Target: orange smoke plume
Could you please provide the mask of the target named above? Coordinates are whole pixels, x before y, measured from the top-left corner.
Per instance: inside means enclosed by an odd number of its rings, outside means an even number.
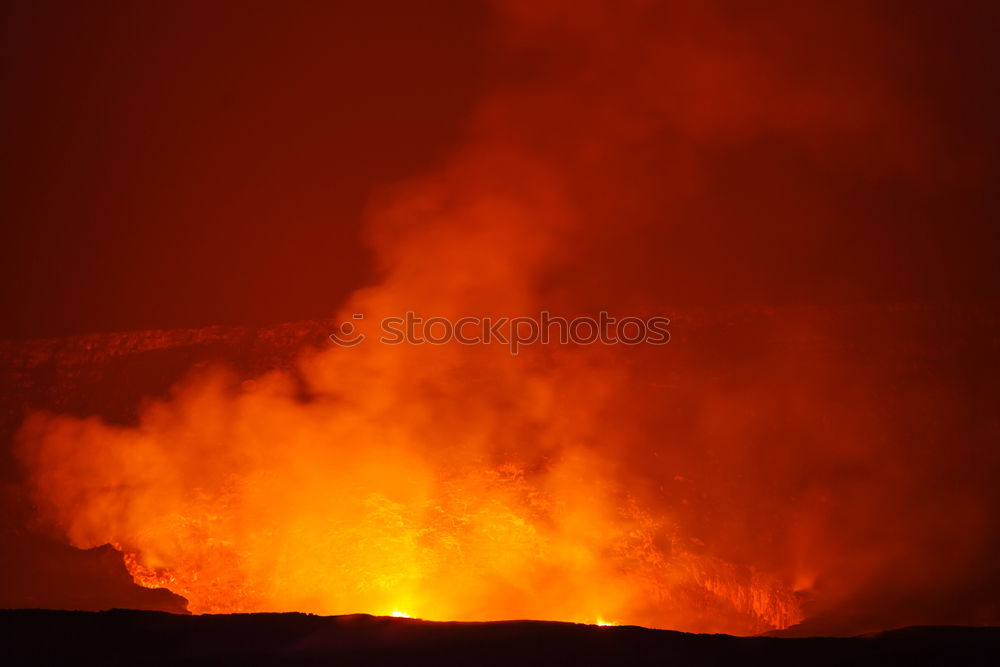
[[[910,140],[920,118],[883,127],[901,106],[876,66],[863,81],[844,75],[838,62],[800,57],[811,51],[761,14],[688,3],[501,3],[497,85],[468,124],[468,142],[434,172],[377,194],[364,232],[378,260],[379,282],[356,292],[339,313],[344,321],[362,313],[363,345],[304,350],[295,369],[278,369],[247,384],[223,369],[195,372],[168,397],[147,402],[136,425],[122,426],[91,419],[35,413],[20,431],[19,446],[42,515],[78,548],[110,543],[120,550],[136,583],[182,594],[193,612],[287,611],[400,614],[435,620],[548,619],[749,634],[801,622],[804,596],[836,567],[837,547],[849,544],[823,485],[813,483],[810,471],[868,470],[867,447],[885,436],[873,415],[836,406],[842,388],[878,395],[879,379],[835,352],[807,360],[777,354],[830,334],[835,327],[805,311],[771,326],[751,354],[729,341],[721,358],[671,357],[684,339],[664,347],[530,346],[517,357],[498,345],[389,346],[377,343],[376,322],[409,311],[448,318],[594,312],[605,307],[630,315],[660,314],[672,292],[657,293],[618,256],[629,235],[672,234],[680,246],[718,245],[718,271],[711,273],[686,252],[664,260],[669,283],[686,285],[688,301],[718,301],[725,289],[752,291],[785,278],[783,273],[739,274],[746,249],[724,235],[727,226],[753,225],[752,212],[736,222],[712,184],[723,154],[761,140],[794,143],[806,158],[836,163],[877,132],[886,149],[870,167],[910,178],[922,170],[921,146]],[[823,233],[805,233],[795,211],[817,211],[814,228],[825,230],[824,207],[788,194],[788,214],[770,227],[810,249],[824,244]],[[857,576],[841,580],[837,595],[848,595],[899,553],[881,543],[845,559]],[[813,15],[783,8],[802,29],[840,21],[877,33],[878,24],[859,9]],[[870,480],[904,499],[916,491],[878,466],[852,482],[863,495]],[[960,535],[969,546],[979,521],[970,510]],[[652,142],[672,146],[659,162],[644,152]],[[719,381],[720,365],[737,370],[737,381]]]

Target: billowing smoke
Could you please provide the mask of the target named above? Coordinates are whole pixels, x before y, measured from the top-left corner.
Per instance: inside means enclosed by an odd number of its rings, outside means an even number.
[[[938,385],[908,384],[895,368],[874,362],[912,320],[855,338],[869,311],[829,305],[893,295],[892,271],[910,269],[896,257],[866,264],[854,246],[878,238],[841,198],[845,182],[917,183],[929,179],[923,116],[895,81],[907,68],[907,48],[866,5],[507,2],[497,5],[497,83],[469,121],[467,142],[440,168],[375,195],[365,231],[379,263],[379,282],[355,293],[339,314],[369,336],[358,346],[303,351],[299,365],[242,383],[222,370],[195,373],[167,398],[148,403],[135,427],[47,414],[33,414],[20,433],[19,447],[43,515],[79,548],[111,543],[124,553],[135,581],[183,594],[194,611],[402,612],[433,619],[535,618],[633,623],[688,630],[748,633],[788,627],[808,615],[856,617],[862,600],[874,617],[844,623],[850,630],[935,619],[904,600],[912,591],[964,586],[963,572],[979,567],[991,530],[984,480],[970,479],[972,464],[941,449],[942,439],[961,418],[957,378]],[[376,339],[379,320],[413,311],[424,316],[533,316],[544,310],[564,315],[672,316],[674,340],[666,346],[528,345],[516,357],[503,345],[382,345]]]

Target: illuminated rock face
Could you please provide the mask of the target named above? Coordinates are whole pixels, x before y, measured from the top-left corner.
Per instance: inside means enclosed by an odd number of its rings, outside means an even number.
[[[141,408],[138,427],[124,428],[90,420],[36,415],[22,428],[20,452],[33,471],[36,494],[44,513],[78,548],[110,543],[120,550],[136,583],[151,588],[165,588],[186,598],[193,612],[300,610],[322,613],[389,613],[400,608],[425,618],[479,620],[525,617],[591,622],[605,618],[620,622],[749,633],[790,625],[799,619],[798,603],[778,579],[687,550],[675,534],[674,522],[657,509],[642,509],[626,488],[583,450],[547,460],[524,448],[503,461],[486,462],[450,448],[443,455],[376,439],[392,433],[369,424],[363,445],[330,437],[344,428],[345,414],[323,396],[302,399],[284,373],[241,382],[209,373],[184,382],[171,399]],[[220,340],[234,350],[248,336],[210,330],[107,337],[102,344],[87,343],[91,371],[126,351],[137,362],[147,355],[186,351],[179,341],[218,356]],[[279,344],[251,353],[280,367],[318,325],[300,324],[253,335]],[[63,368],[88,367],[69,354],[48,359]],[[143,376],[126,372],[134,383]]]
[[[787,470],[788,443],[745,440],[762,458],[745,471],[705,468],[711,456],[689,448],[673,451],[618,423],[603,447],[545,449],[542,457],[512,446],[505,429],[527,438],[532,431],[515,415],[494,430],[507,452],[481,450],[468,457],[460,448],[431,446],[440,435],[473,437],[465,420],[444,424],[402,410],[398,419],[344,421],[349,393],[336,400],[309,389],[301,374],[267,374],[267,368],[294,368],[300,346],[322,340],[327,323],[301,323],[271,329],[137,334],[95,340],[28,344],[24,355],[5,350],[11,390],[23,404],[70,414],[97,414],[126,427],[72,417],[35,416],[20,431],[18,452],[28,467],[41,517],[78,548],[113,543],[125,556],[125,564],[137,584],[165,588],[187,599],[192,612],[281,611],[404,613],[419,618],[477,620],[528,617],[749,634],[792,625],[803,618],[802,602],[824,594],[814,582],[832,575],[823,560],[787,562],[801,543],[769,544],[815,530],[816,515],[797,513],[804,498],[773,497],[774,487],[800,482],[802,470]],[[908,327],[927,316],[926,309],[889,313],[868,308],[809,313],[813,333],[790,337],[773,322],[804,317],[793,310],[767,308],[750,311],[707,311],[678,318],[676,367],[662,391],[684,397],[680,388],[706,383],[705,342],[745,331],[753,334],[740,354],[755,360],[779,343],[802,357],[832,350],[844,359],[845,342],[831,327],[874,317],[886,328]],[[899,349],[883,346],[876,370],[882,377],[897,378],[952,363],[957,349],[928,345]],[[204,371],[165,396],[164,389],[201,361],[228,359],[229,377]],[[805,434],[809,425],[770,402],[746,402]],[[665,401],[672,437],[699,437]],[[855,563],[869,563],[881,554],[877,542],[867,551],[840,554]],[[830,549],[844,549],[849,527],[831,526]],[[395,428],[401,425],[426,441],[424,448],[411,446]],[[756,541],[733,517],[745,517],[768,538]],[[755,381],[773,387],[789,376],[772,370]],[[723,405],[731,417],[753,427],[741,405]],[[831,392],[831,411],[856,400]],[[847,518],[851,504],[818,505]],[[160,394],[163,398],[138,408],[143,397]],[[712,387],[734,380],[723,371]],[[719,397],[704,389],[698,397],[711,402]],[[916,551],[916,558],[948,558]],[[897,488],[885,498],[898,505]],[[635,470],[635,458],[652,469]],[[763,459],[769,446],[778,458]],[[673,474],[663,475],[665,457]]]

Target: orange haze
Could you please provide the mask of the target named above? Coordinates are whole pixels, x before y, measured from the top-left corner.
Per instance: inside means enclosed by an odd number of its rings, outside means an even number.
[[[981,554],[990,518],[975,490],[941,496],[947,508],[930,503],[923,492],[946,453],[928,450],[911,462],[897,414],[929,410],[945,424],[961,410],[949,391],[911,395],[845,343],[853,335],[831,309],[773,311],[761,328],[731,326],[712,352],[691,353],[699,311],[684,304],[750,300],[780,288],[793,295],[802,275],[817,275],[818,292],[837,284],[838,261],[822,254],[850,205],[826,199],[815,181],[774,182],[755,166],[738,192],[719,187],[720,174],[741,173],[754,151],[770,145],[774,169],[796,175],[799,163],[834,174],[846,168],[904,183],[930,180],[924,115],[908,107],[894,80],[909,65],[907,45],[859,3],[744,5],[739,3],[499,2],[494,84],[467,125],[467,141],[434,171],[375,194],[363,232],[378,261],[378,282],[353,294],[339,316],[364,313],[368,333],[380,317],[412,311],[428,316],[568,314],[672,315],[675,339],[664,347],[531,346],[515,357],[503,346],[385,346],[370,339],[355,348],[304,349],[297,365],[246,382],[223,369],[195,371],[167,397],[146,402],[136,426],[36,412],[25,422],[17,443],[43,517],[80,548],[110,543],[122,552],[135,582],[181,594],[193,612],[287,611],[392,614],[442,620],[527,618],[636,624],[693,631],[756,633],[799,623],[811,603],[825,610],[872,593],[872,581],[897,568],[893,586],[912,586],[942,558],[952,572]],[[893,332],[873,333],[879,349],[890,349]],[[637,259],[661,272],[656,279],[634,268]]]

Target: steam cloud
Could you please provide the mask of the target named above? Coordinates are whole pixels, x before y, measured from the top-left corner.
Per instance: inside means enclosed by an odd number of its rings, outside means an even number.
[[[904,613],[900,590],[933,590],[919,581],[931,570],[954,587],[987,549],[991,526],[981,486],[966,458],[950,466],[966,483],[932,481],[946,455],[933,444],[963,414],[952,387],[908,390],[839,344],[849,336],[836,320],[805,307],[736,332],[711,355],[683,336],[663,348],[531,347],[515,358],[502,346],[380,346],[304,350],[298,369],[268,373],[248,389],[222,370],[192,375],[169,398],[148,403],[134,428],[44,413],[31,416],[18,438],[42,512],[77,547],[114,543],[141,584],[166,586],[188,598],[194,611],[292,610],[331,613],[403,611],[428,618],[486,619],[518,617],[627,622],[689,630],[748,633],[790,626],[809,614],[850,616],[866,604],[874,617],[842,626],[853,630],[934,619],[917,606]],[[803,294],[856,298],[841,289],[829,249],[846,209],[816,175],[914,183],[930,179],[924,122],[896,81],[907,66],[907,48],[867,5],[524,2],[498,4],[498,83],[470,120],[467,141],[440,169],[375,196],[365,234],[379,261],[379,283],[356,292],[340,313],[365,312],[367,322],[409,311],[445,317],[591,313],[603,307],[623,315],[678,314],[683,335],[685,305],[703,302],[726,314],[729,302],[800,301]],[[917,408],[937,417],[914,451],[906,415]],[[873,283],[894,267],[860,268]],[[837,341],[821,355],[802,341]],[[832,48],[825,40],[841,40],[858,48]]]

